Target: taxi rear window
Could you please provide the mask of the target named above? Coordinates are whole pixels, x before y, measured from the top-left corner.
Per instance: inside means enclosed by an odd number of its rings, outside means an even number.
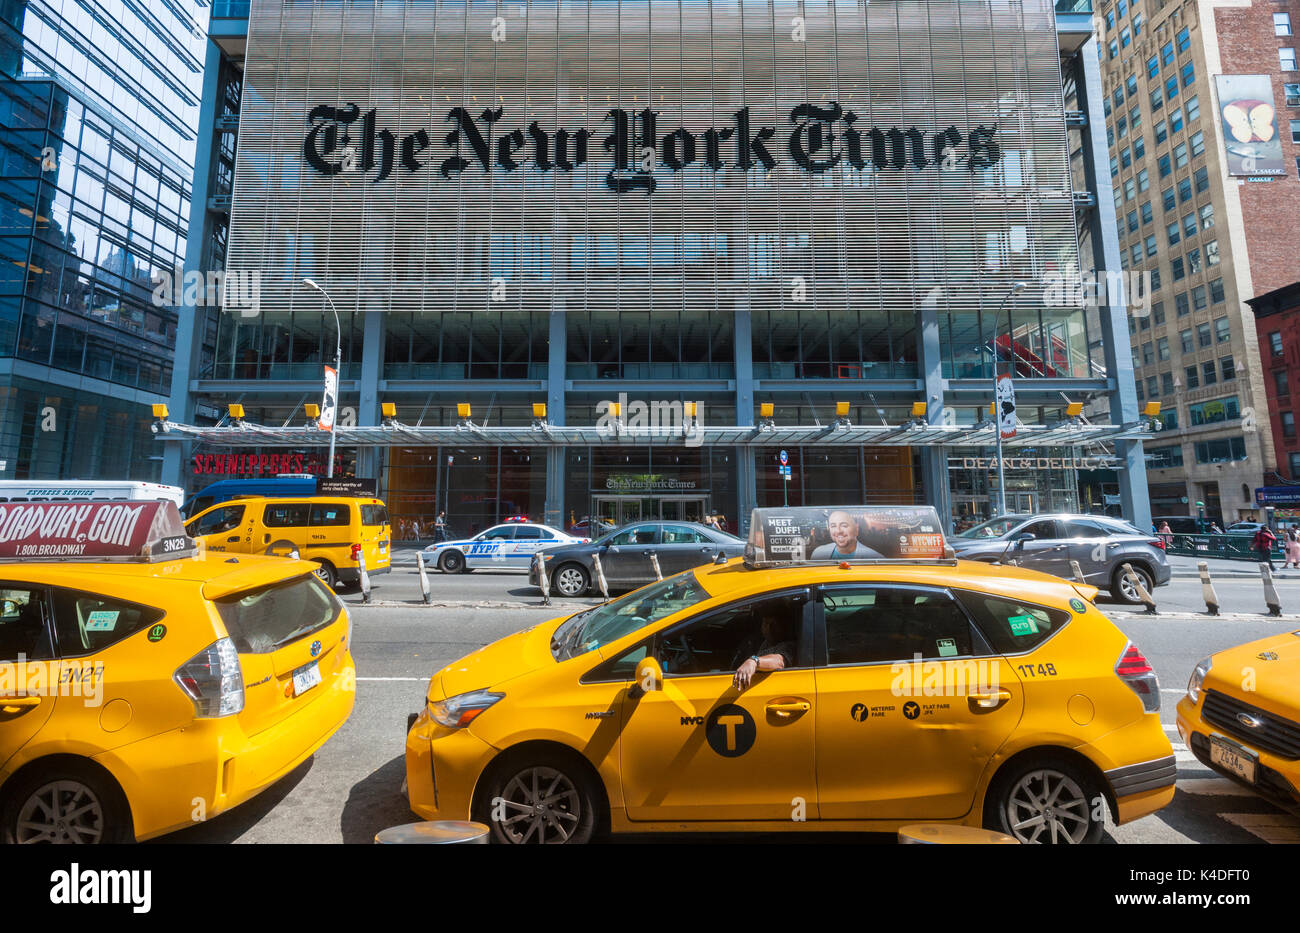
[[[981,593],[958,590],[954,591],[996,651],[1003,654],[1016,654],[1025,652],[1039,645],[1065,625],[1071,617],[1068,612]]]
[[[240,653],[265,654],[325,628],[338,618],[343,604],[316,576],[312,575],[247,591],[214,601],[226,629]]]
[[[352,522],[351,504],[316,504],[311,507],[310,522],[311,526],[348,525]]]

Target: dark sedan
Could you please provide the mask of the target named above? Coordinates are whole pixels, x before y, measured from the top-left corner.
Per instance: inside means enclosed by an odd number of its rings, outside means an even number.
[[[593,559],[598,554],[609,592],[635,589],[657,579],[649,554],[656,553],[662,575],[667,577],[714,561],[720,552],[727,558],[743,556],[745,543],[742,539],[697,523],[675,522],[638,522],[621,527],[592,543],[552,547],[538,552],[545,562],[551,590],[568,598],[599,590]],[[535,560],[529,570],[529,583],[540,585]]]

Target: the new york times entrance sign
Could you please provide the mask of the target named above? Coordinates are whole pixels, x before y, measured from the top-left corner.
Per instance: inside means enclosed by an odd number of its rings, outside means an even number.
[[[681,126],[660,134],[660,114],[649,108],[634,112],[614,107],[604,116],[608,129],[595,139],[587,128],[546,130],[535,119],[525,129],[506,125],[504,108],[489,108],[476,115],[459,105],[445,114],[451,130],[443,137],[444,153],[434,150],[429,132],[421,127],[398,138],[388,127],[381,128],[375,107],[363,113],[355,102],[339,107],[323,104],[311,108],[303,150],[307,163],[326,176],[352,170],[373,174],[373,182],[383,182],[396,170],[415,173],[432,168],[446,178],[476,166],[484,172],[514,172],[530,160],[539,171],[570,172],[594,159],[593,144],[597,142],[609,169],[604,178],[611,190],[653,192],[658,184],[654,176],[660,166],[675,173],[698,162],[712,171],[774,169],[785,153],[806,172],[823,173],[843,164],[859,169],[899,171],[932,167],[978,171],[996,164],[1002,154],[995,138],[996,126],[978,125],[964,133],[954,125],[927,133],[915,127],[861,127],[858,114],[833,101],[824,105],[798,104],[789,113],[790,128],[784,148],[777,145],[778,127],[752,124],[749,106],[735,111],[730,125],[693,132]]]

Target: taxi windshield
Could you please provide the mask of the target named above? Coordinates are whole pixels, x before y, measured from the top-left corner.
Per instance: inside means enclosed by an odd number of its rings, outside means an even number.
[[[706,600],[711,597],[693,573],[686,573],[650,585],[612,601],[573,616],[558,628],[552,638],[552,653],[557,661],[567,660],[617,640],[667,616]]]
[[[967,539],[997,538],[1005,534],[1025,520],[1024,516],[1012,516],[992,519],[957,534],[956,537]]]

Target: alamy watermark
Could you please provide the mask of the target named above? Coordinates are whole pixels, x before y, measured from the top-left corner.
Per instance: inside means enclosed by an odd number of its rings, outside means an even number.
[[[156,307],[219,307],[243,317],[254,317],[260,313],[261,288],[261,272],[254,270],[230,271],[210,270],[205,273],[195,270],[186,271],[178,264],[171,270],[159,269],[152,273],[151,280],[155,286],[152,293],[152,301]]]
[[[1071,267],[1063,271],[1051,272],[1043,278],[1043,306],[1050,307],[1094,308],[1108,307],[1125,307],[1133,317],[1146,317],[1151,313],[1152,272],[1141,270],[1129,270],[1098,272],[1081,272]]]
[[[623,437],[636,439],[647,438],[682,438],[686,447],[699,447],[704,441],[702,402],[629,400],[627,393],[620,393],[617,400],[601,400],[596,405],[597,422],[595,426],[599,436],[610,439]]]

